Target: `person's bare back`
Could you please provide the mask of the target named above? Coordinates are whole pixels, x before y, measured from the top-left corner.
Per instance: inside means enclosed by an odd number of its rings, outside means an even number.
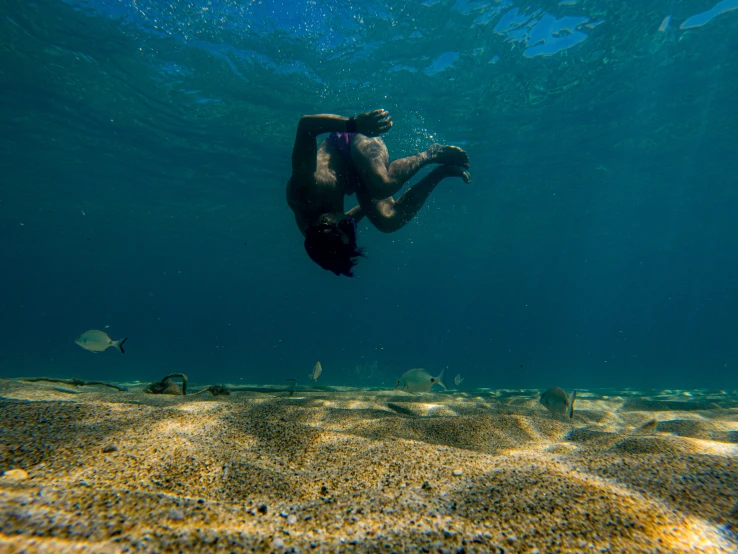
[[[356,245],[356,224],[365,216],[382,232],[394,232],[413,218],[438,183],[446,177],[457,176],[470,183],[468,155],[458,147],[434,145],[422,153],[390,162],[387,148],[379,135],[388,131],[392,126],[390,115],[384,110],[376,110],[349,118],[328,114],[307,116],[300,119],[292,155],[292,174],[287,185],[287,202],[294,212],[297,224],[305,239],[305,248],[309,256],[322,267],[339,275],[353,276],[352,268],[363,251]],[[393,195],[424,166],[430,164],[442,164],[394,200]],[[344,212],[344,198],[355,193],[359,206]],[[318,147],[317,135],[331,133]]]

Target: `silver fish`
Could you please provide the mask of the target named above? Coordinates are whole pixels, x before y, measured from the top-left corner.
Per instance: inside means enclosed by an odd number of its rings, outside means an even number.
[[[576,397],[576,391],[573,391],[570,396],[562,389],[558,387],[554,387],[545,391],[541,396],[540,403],[548,409],[553,414],[566,414],[570,420],[573,416],[573,404]]]
[[[399,389],[410,393],[429,392],[433,385],[440,385],[445,389],[447,388],[442,381],[445,370],[442,370],[438,377],[433,377],[422,368],[416,368],[405,372],[396,383],[395,390]]]
[[[95,353],[104,351],[110,347],[116,347],[121,353],[125,353],[122,346],[128,338],[125,338],[115,341],[110,338],[105,332],[97,330],[89,330],[79,335],[75,340],[76,344],[87,350]]]
[[[454,383],[457,387],[463,382],[464,378],[462,378],[460,374],[457,374],[455,378],[454,379]]]
[[[322,372],[322,366],[320,362],[318,361],[314,366],[312,371],[309,375],[311,379],[312,382],[315,382],[321,374]]]

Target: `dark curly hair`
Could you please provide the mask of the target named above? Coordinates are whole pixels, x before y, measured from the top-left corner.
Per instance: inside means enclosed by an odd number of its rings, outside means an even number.
[[[310,258],[324,269],[331,271],[338,276],[342,275],[353,277],[353,268],[358,262],[358,258],[364,256],[364,250],[356,245],[356,226],[354,218],[347,218],[335,223],[322,222],[308,229],[304,243],[305,249]]]

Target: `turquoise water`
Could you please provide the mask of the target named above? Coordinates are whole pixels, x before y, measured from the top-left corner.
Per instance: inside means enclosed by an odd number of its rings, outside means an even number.
[[[304,381],[316,360],[321,360],[325,384],[389,386],[411,366],[464,375],[468,387],[700,387],[721,389],[738,386],[738,255],[738,212],[735,91],[738,84],[738,3],[731,1],[650,2],[647,6],[607,2],[330,2],[160,2],[95,0],[91,1],[4,2],[0,22],[0,222],[3,268],[0,278],[0,374],[153,381],[174,370],[202,382],[283,383],[288,377]],[[353,114],[378,108],[390,110],[396,126],[384,137],[393,158],[413,154],[436,142],[460,145],[471,155],[472,184],[446,180],[410,225],[388,236],[361,222],[358,243],[368,250],[353,279],[335,277],[309,261],[285,198],[292,141],[299,116],[311,113]],[[104,329],[115,339],[127,337],[126,352],[87,353],[73,342],[86,329]]]

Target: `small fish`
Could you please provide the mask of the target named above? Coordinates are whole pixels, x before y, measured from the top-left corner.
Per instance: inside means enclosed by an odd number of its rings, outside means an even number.
[[[447,388],[442,381],[445,370],[442,370],[438,377],[433,377],[422,368],[416,368],[405,372],[396,383],[395,390],[399,389],[410,393],[425,392],[429,392],[433,385],[439,385],[446,389]]]
[[[320,362],[318,360],[314,366],[312,371],[309,375],[310,377],[312,382],[316,382],[319,376],[321,375],[322,371],[322,366]]]
[[[127,339],[125,338],[115,341],[110,338],[105,332],[97,330],[88,330],[75,339],[76,344],[87,350],[95,353],[104,351],[110,347],[115,347],[122,353],[124,353],[123,346]]]
[[[455,378],[454,379],[454,383],[457,387],[463,382],[464,378],[462,378],[460,374],[457,374]]]
[[[573,391],[568,397],[564,390],[558,387],[554,387],[545,391],[541,396],[540,403],[548,409],[553,414],[566,414],[570,419],[573,418],[573,404],[576,397],[576,391]]]

